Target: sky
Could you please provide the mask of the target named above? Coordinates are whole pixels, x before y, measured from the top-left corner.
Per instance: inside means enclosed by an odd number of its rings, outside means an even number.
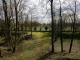
[[[46,22],[47,23],[49,19],[49,18],[44,16],[46,16],[46,5],[45,7],[46,2],[47,1],[43,0],[43,3],[42,0],[29,0],[26,4],[26,10],[27,10],[28,10],[28,6],[32,11],[32,14],[33,18],[39,19],[38,20],[39,22]],[[27,12],[28,12],[28,11],[25,11]],[[47,21],[45,21],[45,20],[46,20]]]
[[[50,16],[51,18],[50,11],[50,2],[47,0],[24,0],[25,2],[25,7],[26,9],[24,11],[25,14],[27,14],[31,15],[32,13],[32,17],[35,18],[33,19],[39,21],[40,22],[47,23],[51,22]],[[74,0],[60,0],[62,5],[62,7],[64,10],[66,6],[67,7],[70,3],[72,9],[74,10],[74,3],[71,2]],[[56,12],[59,14],[59,0],[54,0],[54,4]],[[79,17],[80,15],[79,13],[80,13],[79,9],[80,11],[80,6],[79,4],[77,11],[78,10]],[[67,10],[65,10],[64,13],[67,13]],[[76,0],[79,2],[80,2],[80,0]],[[1,2],[1,0],[0,0],[0,4]],[[10,0],[5,0],[8,1]]]
[[[50,17],[52,16],[50,15],[50,2],[48,0],[29,0],[28,5],[30,5],[31,8],[35,7],[34,11],[32,13],[34,18],[34,14],[38,18],[39,21],[48,23],[48,22],[51,22],[51,20]],[[67,13],[68,12],[68,13],[73,13],[71,11],[68,10],[66,10],[66,8],[71,8],[74,11],[74,2],[71,1],[75,1],[75,0],[60,0],[62,5],[62,10],[64,13]],[[59,5],[59,0],[54,0],[55,9],[57,13],[59,14],[59,7],[61,6]],[[79,11],[80,10],[80,0],[76,0],[77,1],[77,13],[80,18],[80,11]],[[71,5],[69,6],[69,5]],[[47,4],[47,5],[46,4]],[[70,7],[71,6],[71,7]],[[64,10],[65,9],[65,10]],[[58,11],[58,12],[57,11]]]
[[[26,13],[27,11],[28,13],[27,9],[28,10],[27,6],[31,8],[35,8],[32,13],[33,14],[33,18],[36,17],[37,17],[39,22],[43,22],[47,23],[51,22],[50,16],[51,18],[50,11],[50,2],[47,0],[30,0],[26,2]],[[54,4],[56,1],[56,6],[57,4],[56,8],[59,8],[59,0],[55,0]],[[62,3],[64,0],[61,0]],[[46,4],[47,4],[47,5],[46,6]],[[66,5],[67,5],[67,4],[66,3]]]

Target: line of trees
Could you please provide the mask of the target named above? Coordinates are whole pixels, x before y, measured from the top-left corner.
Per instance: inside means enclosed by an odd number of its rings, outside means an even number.
[[[71,53],[71,50],[72,50],[73,40],[74,40],[74,35],[76,30],[76,18],[78,18],[78,16],[76,15],[76,10],[77,8],[76,7],[77,6],[77,1],[76,0],[72,2],[74,3],[74,9],[73,8],[72,9],[70,5],[67,6],[66,8],[63,9],[62,7],[62,3],[61,0],[59,0],[59,5],[60,6],[58,10],[59,11],[59,20],[58,20],[59,21],[58,24],[59,24],[59,30],[60,32],[57,31],[60,34],[60,40],[61,42],[60,43],[61,43],[61,52],[63,52],[63,33],[62,32],[63,32],[63,29],[64,27],[63,27],[63,23],[66,23],[66,20],[69,20],[70,19],[71,22],[68,21],[69,23],[66,24],[69,24],[69,27],[71,25],[71,29],[72,29],[71,42],[70,43],[69,53]],[[54,52],[54,41],[56,41],[55,36],[56,34],[54,34],[56,31],[54,29],[55,28],[55,24],[56,22],[54,22],[55,21],[55,13],[56,13],[54,8],[52,7],[55,6],[55,3],[53,3],[53,0],[49,0],[51,5],[50,6],[51,6],[51,20],[52,20],[52,23],[51,23],[52,24],[51,26],[52,26],[52,32],[51,33],[52,33],[52,38],[51,38],[51,41],[52,43],[51,44],[52,45],[52,52]],[[65,19],[66,17],[63,17],[63,15],[64,14],[63,11],[70,10],[68,12],[73,12],[71,14],[70,13],[69,14],[67,13],[68,14],[68,18],[67,19]],[[64,21],[63,21],[63,18],[64,18]],[[70,7],[69,9],[68,7]],[[70,25],[69,23],[71,23]],[[69,2],[68,2],[69,3]],[[66,14],[66,13],[65,13]]]
[[[29,11],[27,15],[27,17],[29,13],[31,16],[31,22],[29,21],[28,20],[28,16],[25,20],[24,22],[23,15],[24,15],[23,12],[25,8],[23,7],[25,7],[24,2],[24,0],[13,0],[5,1],[7,0],[2,0],[2,1],[3,7],[2,5],[3,9],[4,14],[3,14],[5,19],[4,19],[3,23],[4,21],[4,27],[3,28],[5,39],[8,44],[9,48],[11,49],[13,53],[16,51],[16,46],[19,40],[20,34],[19,29],[21,24],[21,26],[22,30],[21,28],[22,32],[24,28],[22,27],[26,26],[24,27],[28,26],[31,27],[31,35],[32,33],[32,28],[33,24],[34,26],[38,25],[42,25],[36,22],[32,22],[33,16],[32,14],[32,10],[36,9],[34,7],[32,8],[33,9],[29,8]],[[59,29],[59,31],[58,33],[60,34],[61,52],[63,52],[63,37],[62,33],[64,26],[63,28],[63,23],[67,23],[65,21],[68,20],[69,18],[66,18],[66,20],[64,19],[64,22],[63,20],[64,16],[63,18],[63,11],[62,4],[61,0],[59,0],[59,9],[56,9],[55,8],[54,0],[49,0],[50,4],[50,6],[51,10],[50,8],[51,14],[51,28],[52,28],[51,32],[52,30],[51,34],[51,38],[52,52],[54,52],[54,39],[56,42],[56,38],[55,37],[57,33],[55,30],[55,24],[56,25],[60,26],[59,27],[59,28],[56,28],[58,30]],[[74,36],[76,27],[75,28],[76,23],[76,19],[77,15],[76,16],[76,11],[77,7],[76,9],[76,3],[78,2],[74,1],[75,9],[74,10],[70,8],[65,8],[64,11],[68,9],[68,11],[69,9],[72,13],[67,16],[70,17],[71,21],[72,21],[71,25],[72,24],[71,28],[72,26],[72,35],[70,44],[69,53],[70,53],[72,48]],[[55,10],[57,10],[58,13],[59,11],[59,19],[57,23],[56,24],[55,14],[56,16],[56,11]],[[13,27],[15,31],[12,31]],[[13,38],[13,33],[14,35],[15,38]],[[72,7],[70,5],[67,7]],[[65,13],[64,13],[65,15],[67,14]],[[21,19],[21,23],[20,21]]]
[[[6,43],[8,43],[9,50],[10,48],[14,54],[15,50],[16,52],[16,45],[19,39],[18,40],[19,36],[19,18],[24,17],[22,16],[24,8],[23,5],[24,7],[24,1],[22,0],[13,0],[5,1],[7,0],[2,0],[2,4],[3,8],[2,7],[3,11],[0,11],[5,13],[1,15],[3,15],[5,19],[4,20],[4,28],[3,28],[5,40],[6,40]],[[16,35],[15,36],[15,38],[14,40],[12,34]],[[14,28],[15,30],[14,34],[12,30]],[[23,3],[22,4],[22,2],[23,2]],[[21,16],[20,17],[20,15],[21,15]],[[23,19],[22,18],[22,20],[23,20]]]

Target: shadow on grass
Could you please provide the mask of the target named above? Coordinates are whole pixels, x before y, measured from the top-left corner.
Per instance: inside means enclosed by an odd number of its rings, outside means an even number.
[[[58,58],[55,60],[80,60],[80,59],[76,59],[70,58]]]
[[[57,54],[59,54],[55,56],[62,55],[66,57],[60,57],[60,56],[54,59],[53,56],[50,60],[80,60],[80,59],[74,58],[76,59],[72,58],[69,58],[64,55],[69,54],[67,53],[58,53],[60,52],[56,53],[57,52],[53,53],[50,51],[50,52],[44,55],[37,59],[38,60],[45,60],[51,56],[52,55]],[[53,59],[52,59],[52,58],[53,58]]]
[[[54,54],[50,51],[50,52],[44,55],[37,59],[38,60],[44,60],[50,56]]]

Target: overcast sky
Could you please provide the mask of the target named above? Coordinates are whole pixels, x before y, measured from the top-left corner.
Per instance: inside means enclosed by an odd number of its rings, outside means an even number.
[[[50,2],[47,0],[25,0],[25,2],[26,8],[24,13],[26,13],[26,14],[31,12],[29,10],[31,9],[32,14],[33,18],[38,19],[39,22],[46,22],[46,23],[50,22],[51,18],[50,20]],[[65,7],[66,9],[68,5],[71,5],[71,7],[74,11],[74,3],[72,1],[74,0],[60,0],[62,5],[63,10]],[[59,9],[59,0],[54,0],[54,4],[56,11]],[[78,1],[79,5],[77,7],[78,13],[80,16],[79,12],[80,13],[79,9],[80,11],[80,5],[79,1],[80,3],[80,0],[77,0],[77,3]],[[67,12],[67,10],[63,11],[66,12]],[[1,2],[1,0],[0,0],[0,4]],[[60,11],[56,12],[59,13],[59,12]],[[10,0],[5,0],[8,1]]]
[[[47,22],[45,23],[50,22],[51,18],[50,20],[50,2],[47,0],[28,0],[26,4],[28,7],[33,8],[33,13],[32,11],[33,17],[37,17],[39,21],[43,22]],[[63,10],[65,7],[66,9],[68,5],[71,5],[71,7],[74,11],[74,2],[71,1],[76,1],[74,0],[60,0],[62,5]],[[55,9],[59,9],[59,0],[54,0]],[[80,5],[76,7],[78,7],[78,10],[80,9]],[[76,0],[79,4],[80,0]],[[63,11],[66,13],[67,11],[68,10]],[[28,10],[26,7],[26,12]],[[60,11],[56,12],[59,13],[59,12]],[[80,11],[78,12],[79,14]],[[46,4],[47,4],[47,5],[46,6]],[[47,13],[46,14],[46,12],[47,12]]]

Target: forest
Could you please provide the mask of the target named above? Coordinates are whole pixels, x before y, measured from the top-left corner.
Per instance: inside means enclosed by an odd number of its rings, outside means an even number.
[[[80,60],[80,0],[0,0],[0,60]]]

